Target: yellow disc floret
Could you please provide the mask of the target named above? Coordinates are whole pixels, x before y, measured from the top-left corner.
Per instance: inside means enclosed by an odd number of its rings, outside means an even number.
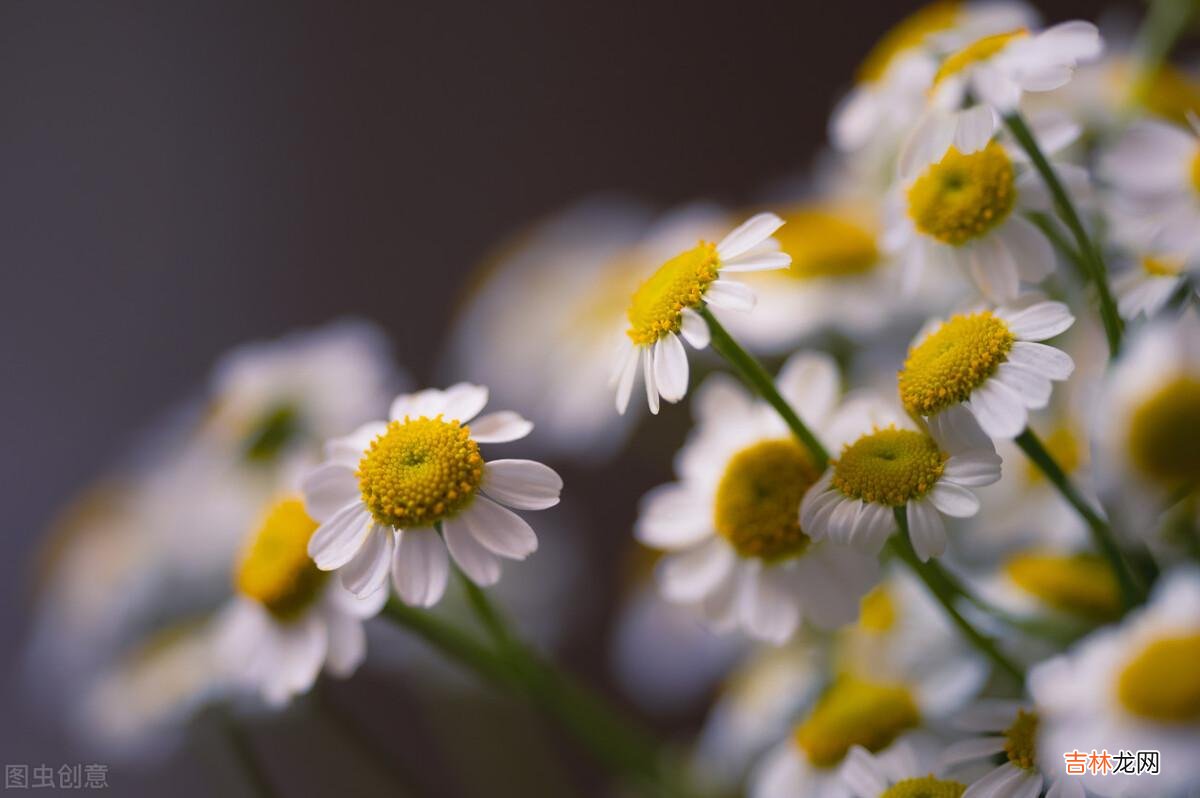
[[[920,724],[920,714],[911,692],[905,685],[868,682],[855,676],[843,675],[830,686],[818,701],[805,720],[796,727],[793,733],[793,740],[815,767],[833,767],[840,763],[852,746],[859,745],[875,753],[891,744],[899,735]]]
[[[714,244],[702,242],[696,247],[680,254],[665,263],[649,278],[640,285],[633,295],[627,314],[630,325],[627,334],[636,346],[650,346],[669,333],[678,333],[682,324],[682,311],[686,308],[699,306],[710,284],[717,278],[720,261]]]
[[[930,36],[949,29],[958,23],[963,2],[956,0],[941,0],[926,5],[904,18],[881,37],[859,67],[858,78],[860,82],[869,83],[881,79],[898,56],[923,45]]]
[[[1164,256],[1144,256],[1141,261],[1141,267],[1147,275],[1155,277],[1176,277],[1183,271],[1185,264],[1182,259]],[[1197,170],[1200,161],[1193,163],[1193,180],[1200,179],[1200,174]],[[1196,189],[1200,192],[1200,186]]]
[[[897,782],[880,794],[878,798],[961,798],[967,787],[958,781],[936,779],[932,774],[924,777],[909,778]]]
[[[357,474],[364,503],[378,523],[396,528],[428,526],[457,514],[470,505],[483,477],[483,460],[467,426],[443,420],[440,414],[434,418],[422,417],[390,422],[386,431],[375,439],[360,461]]]
[[[953,75],[958,74],[970,67],[995,56],[1015,40],[1028,35],[1028,31],[1022,28],[1007,32],[995,34],[978,39],[944,59],[935,76],[934,85]]]
[[[786,223],[776,235],[783,251],[792,257],[791,264],[785,274],[796,279],[830,278],[847,277],[865,274],[874,269],[880,262],[880,253],[874,233],[847,215],[816,208],[803,208],[786,215]]]
[[[740,556],[756,558],[774,562],[801,554],[810,542],[808,536],[801,530],[798,519],[799,506],[806,491],[820,476],[801,444],[791,439],[762,441],[740,451],[729,460],[716,492],[714,515],[714,527],[733,547]]]
[[[903,506],[910,500],[919,499],[931,490],[943,472],[947,457],[931,437],[921,432],[890,427],[864,435],[844,448],[840,456],[833,464],[834,471],[832,485],[848,498],[895,507]]]
[[[1200,194],[1200,149],[1198,149],[1191,161],[1191,167],[1190,171],[1191,185],[1196,192]]]
[[[972,314],[953,316],[911,350],[899,377],[900,397],[906,410],[914,415],[931,416],[949,407],[967,400],[973,391],[982,385],[1006,359],[1016,339],[1004,321],[988,310]]]
[[[1117,696],[1122,706],[1134,715],[1162,723],[1194,723],[1200,720],[1200,649],[1200,633],[1160,638],[1152,642],[1126,664],[1117,679]]]
[[[1034,712],[1027,712],[1023,710],[1018,710],[1017,718],[1003,733],[1005,744],[1004,749],[1009,761],[1018,767],[1030,771],[1036,767],[1037,732],[1039,724],[1039,716]]]
[[[1151,479],[1167,487],[1196,486],[1200,481],[1200,378],[1192,375],[1181,375],[1163,385],[1133,412],[1128,430],[1128,448],[1133,463],[1139,471]]]
[[[987,234],[1006,219],[1013,209],[1016,198],[1014,171],[1012,161],[999,143],[991,142],[982,150],[965,154],[952,145],[940,161],[927,167],[917,178],[907,192],[908,213],[918,231],[948,245],[960,246]]]
[[[1118,584],[1110,566],[1100,557],[1090,554],[1076,554],[1066,555],[1047,552],[1025,552],[1012,557],[1003,568],[1013,583],[1051,608],[1097,621],[1112,620],[1120,616],[1122,608]]]
[[[319,570],[307,553],[308,540],[319,525],[306,514],[302,499],[290,497],[273,505],[249,543],[236,569],[234,579],[237,592],[262,604],[275,616],[284,620],[296,617],[314,601],[328,574]]]
[[[890,631],[895,624],[897,612],[895,603],[886,587],[881,585],[875,587],[861,599],[860,604],[859,626],[862,630],[878,634]]]

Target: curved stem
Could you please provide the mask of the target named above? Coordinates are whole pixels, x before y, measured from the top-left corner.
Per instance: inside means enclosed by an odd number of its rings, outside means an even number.
[[[1101,254],[1088,235],[1070,197],[1019,111],[1004,116],[1005,121],[1013,135],[1028,155],[1051,193],[1059,216],[1069,229],[1076,242],[1076,249],[1087,269],[1089,278],[1097,290],[1102,318],[1111,356],[1119,351],[1123,327],[1107,279],[1107,272]]]
[[[224,723],[231,749],[240,766],[253,793],[261,798],[273,798],[277,795],[254,749],[248,733],[239,720],[231,715],[225,715]]]
[[[826,449],[801,420],[794,410],[779,393],[771,376],[757,359],[739,345],[722,326],[706,306],[702,306],[698,311],[708,324],[714,348],[732,365],[744,382],[771,405],[810,453],[819,471],[824,471],[828,463],[829,455]]]
[[[1107,522],[1096,511],[1073,484],[1031,428],[1027,427],[1014,441],[1030,459],[1045,475],[1084,520],[1089,528],[1096,546],[1108,561],[1118,581],[1124,605],[1127,609],[1139,603],[1143,596]]]
[[[894,514],[900,531],[891,537],[889,543],[892,549],[924,583],[966,638],[981,652],[1023,686],[1025,677],[1024,670],[1000,651],[994,640],[976,629],[956,608],[954,602],[957,592],[947,574],[934,562],[922,562],[913,548],[910,539],[905,508],[895,508]]]

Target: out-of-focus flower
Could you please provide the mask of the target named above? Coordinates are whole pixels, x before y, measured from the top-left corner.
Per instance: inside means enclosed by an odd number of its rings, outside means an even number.
[[[915,129],[899,161],[899,184],[888,199],[885,241],[887,250],[904,260],[906,290],[911,293],[925,267],[943,271],[957,269],[969,275],[983,295],[993,301],[1008,302],[1017,298],[1021,282],[1038,283],[1054,271],[1055,255],[1050,242],[1024,215],[1025,211],[1050,208],[1045,186],[1034,170],[1017,170],[1028,162],[1024,153],[993,138],[996,128],[994,113],[988,106],[976,106],[960,113],[930,112]],[[1059,152],[1078,137],[1079,127],[1060,115],[1032,119],[1033,133],[1049,156]],[[1087,185],[1086,171],[1057,162],[1054,168],[1076,194]]]
[[[922,560],[944,553],[947,539],[941,515],[968,517],[979,511],[979,501],[969,488],[990,484],[1000,479],[1001,463],[990,440],[967,413],[958,416],[953,423],[942,423],[927,434],[891,404],[865,397],[848,402],[839,415],[839,453],[822,476],[805,495],[800,510],[801,524],[815,540],[831,540],[876,555],[897,526],[894,510],[904,507],[913,547]]]
[[[1051,768],[1062,769],[1064,754],[1074,751],[1158,751],[1162,767],[1153,782],[1155,795],[1181,795],[1200,778],[1200,762],[1194,754],[1200,747],[1200,658],[1200,572],[1188,567],[1165,575],[1149,605],[1129,615],[1119,627],[1108,627],[1090,635],[1070,652],[1037,665],[1029,674],[1029,686],[1042,726],[1038,736],[1037,758]],[[1104,796],[1145,794],[1145,776],[1112,773],[1090,773],[1082,777],[1088,790]]]
[[[859,599],[877,579],[877,560],[846,546],[810,539],[797,519],[802,496],[819,476],[810,456],[770,406],[755,400],[733,381],[716,375],[703,385],[696,402],[697,426],[676,460],[680,481],[657,488],[644,498],[635,534],[643,544],[673,552],[663,559],[658,574],[664,596],[674,602],[698,605],[718,630],[738,626],[754,637],[778,643],[792,636],[803,617],[827,629],[854,619]],[[801,353],[788,360],[777,381],[778,389],[812,429],[822,430],[839,391],[836,365],[827,356]]]
[[[997,575],[978,591],[991,603],[1015,615],[1040,617],[1070,623],[1104,623],[1119,619],[1122,608],[1118,582],[1109,563],[1095,553],[1066,551],[1045,547],[1022,550],[1010,554],[1001,561]]]
[[[1151,318],[1157,315],[1187,280],[1188,265],[1183,258],[1161,255],[1145,254],[1126,264],[1126,269],[1113,277],[1113,290],[1116,296],[1120,315],[1127,320],[1133,320],[1140,316]]]
[[[902,740],[882,754],[874,754],[859,745],[851,749],[840,771],[841,778],[848,788],[850,798],[898,798],[912,796],[947,798],[961,798],[967,786],[953,779],[936,777],[931,746],[926,745],[919,748],[909,740]]]
[[[408,604],[428,607],[438,603],[444,592],[449,571],[447,549],[470,580],[487,587],[500,579],[500,558],[522,560],[537,549],[537,538],[529,524],[509,509],[542,510],[558,504],[563,480],[549,467],[531,460],[508,459],[484,462],[478,444],[511,442],[527,436],[533,425],[513,411],[500,411],[476,418],[488,401],[487,388],[461,382],[445,390],[431,389],[399,396],[391,405],[389,421],[368,422],[349,436],[332,440],[327,447],[328,460],[303,479],[305,506],[320,525],[308,543],[308,551],[321,571],[341,569],[341,581],[355,596],[368,597],[384,588],[390,568],[397,594]]]
[[[779,242],[771,236],[785,223],[775,214],[761,213],[746,221],[716,244],[704,242],[671,258],[641,284],[633,294],[627,311],[628,327],[619,347],[611,379],[616,389],[616,407],[621,414],[626,411],[640,364],[649,408],[653,414],[659,412],[659,398],[676,403],[686,394],[688,383],[688,360],[680,336],[698,350],[708,346],[710,333],[707,324],[697,310],[704,305],[726,310],[749,311],[755,304],[755,295],[745,284],[724,278],[722,274],[782,269],[789,265],[790,257],[779,250]]]
[[[1045,407],[1051,398],[1052,381],[1066,380],[1075,368],[1072,358],[1062,350],[1040,343],[1067,330],[1075,320],[1065,304],[1058,302],[1036,302],[1022,308],[999,308],[955,315],[943,322],[932,322],[916,338],[898,378],[900,398],[908,414],[925,417],[934,434],[950,437],[970,416],[991,438],[1015,438],[1026,426],[1029,410]]]

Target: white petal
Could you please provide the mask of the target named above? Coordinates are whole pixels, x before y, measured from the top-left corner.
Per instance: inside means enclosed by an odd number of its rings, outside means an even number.
[[[720,271],[734,273],[775,270],[787,268],[791,262],[791,256],[783,252],[769,252],[752,255],[748,254],[741,257],[724,261],[721,266]]]
[[[1001,476],[1002,458],[994,452],[976,451],[951,456],[946,462],[943,473],[944,480],[965,486],[985,486],[997,482]]]
[[[967,260],[972,277],[980,291],[987,297],[998,302],[1015,300],[1019,292],[1019,274],[1011,253],[999,237],[994,235],[981,239],[967,249]]]
[[[787,360],[776,379],[776,385],[782,395],[808,425],[822,426],[835,406],[840,392],[840,379],[837,365],[833,358],[823,353],[813,352],[800,352]]]
[[[621,369],[616,395],[616,408],[619,414],[623,415],[626,411],[629,403],[641,353],[641,349],[630,345],[625,355],[625,359]]]
[[[690,308],[685,308],[681,314],[681,335],[694,349],[704,349],[710,344],[710,331],[706,322],[700,314]]]
[[[307,550],[320,570],[332,570],[341,567],[350,561],[365,541],[366,536],[373,525],[373,520],[370,514],[360,502],[344,508],[316,529],[308,543]]]
[[[655,382],[653,355],[652,349],[644,352],[643,363],[643,378],[647,401],[650,412],[656,415],[659,411],[660,407],[659,400],[659,392]]]
[[[993,106],[1002,113],[1007,113],[1017,107],[1021,94],[1021,87],[999,68],[995,64],[981,63],[971,71],[971,85],[980,100]]]
[[[855,527],[859,515],[862,511],[864,504],[861,499],[848,499],[843,502],[830,514],[828,522],[828,535],[831,540],[848,545],[851,541],[851,533]]]
[[[358,619],[329,612],[330,616],[327,621],[328,649],[325,664],[326,671],[338,678],[349,678],[366,658],[366,637],[362,622]]]
[[[441,412],[446,420],[457,421],[462,424],[466,424],[478,415],[486,405],[488,400],[488,389],[483,386],[466,383],[459,383],[445,390],[444,404]]]
[[[987,758],[999,753],[1005,749],[1006,742],[1003,737],[993,736],[970,738],[951,743],[943,750],[938,761],[938,770],[943,771],[952,766]]]
[[[857,550],[877,555],[895,528],[895,518],[891,508],[884,505],[865,503],[851,532],[849,543]]]
[[[352,469],[338,463],[325,463],[306,474],[301,481],[301,489],[304,499],[305,510],[312,519],[319,522],[329,521],[339,510],[359,501],[361,497],[358,481]]]
[[[858,798],[874,798],[886,792],[891,783],[879,767],[874,756],[861,746],[855,745],[849,751],[844,760],[839,772],[841,778],[851,789]]]
[[[1034,409],[1044,408],[1048,404],[1052,390],[1051,381],[1039,374],[1012,363],[1001,363],[992,378],[1013,390],[1020,397],[1027,408]]]
[[[955,484],[948,483],[944,480],[939,480],[930,491],[929,499],[937,509],[948,516],[964,518],[973,516],[978,512],[980,505],[979,499],[968,489]]]
[[[366,598],[385,586],[391,563],[394,547],[395,532],[391,528],[376,524],[368,533],[365,541],[354,558],[338,572],[344,588],[360,598]]]
[[[1073,65],[1078,62],[1091,60],[1099,57],[1103,50],[1103,41],[1096,24],[1083,20],[1074,20],[1054,25],[1037,36],[1039,45],[1059,59],[1067,61]]]
[[[1021,398],[1010,389],[991,378],[973,392],[967,405],[984,431],[995,439],[1012,439],[1025,428],[1027,420],[1027,411]]]
[[[406,529],[398,534],[393,558],[392,571],[393,584],[400,599],[411,606],[430,607],[438,603],[444,593],[448,579],[449,567],[447,552],[444,542],[432,528]]]
[[[741,283],[721,279],[717,279],[709,285],[704,298],[706,302],[714,307],[741,312],[748,312],[754,308],[756,300],[754,293],[749,287]]]
[[[471,438],[478,443],[503,443],[518,440],[528,435],[533,430],[533,423],[512,411],[499,411],[476,418],[470,425]]]
[[[1015,785],[1023,779],[1025,771],[1010,762],[1006,762],[970,785],[963,794],[963,798],[993,798],[997,796],[1009,796],[1015,794]]]
[[[698,509],[702,502],[682,484],[671,483],[656,487],[646,494],[641,501],[634,534],[638,541],[650,547],[662,549],[675,549],[689,547],[698,543],[712,533],[710,517]]]
[[[739,614],[743,625],[753,637],[775,644],[786,642],[794,633],[799,623],[800,615],[795,595],[786,578],[786,572],[767,565],[756,572],[750,571],[745,574],[738,594]]]
[[[481,489],[492,498],[515,509],[536,510],[546,509],[558,504],[563,485],[561,477],[552,469],[538,461],[519,459],[502,459],[485,463]]]
[[[1012,255],[1020,278],[1028,282],[1039,283],[1053,272],[1056,262],[1052,244],[1038,228],[1024,218],[1014,214],[999,232]]]
[[[991,439],[980,427],[979,423],[967,408],[961,404],[952,406],[929,418],[928,423],[931,434],[942,450],[951,454],[984,453],[995,454],[995,449]]]
[[[537,538],[529,524],[511,511],[482,496],[477,495],[470,507],[460,516],[461,521],[466,525],[477,540],[495,554],[509,559],[522,560],[537,550],[538,543]]]
[[[352,470],[357,469],[359,463],[373,440],[386,432],[388,423],[380,421],[366,423],[358,428],[351,435],[332,439],[326,443],[324,448],[326,456],[329,460]]]
[[[1082,126],[1063,111],[1055,109],[1045,111],[1032,115],[1029,119],[1029,125],[1044,154],[1050,156],[1065,149],[1078,140],[1083,131]]]
[[[1005,323],[1013,335],[1024,341],[1039,341],[1051,338],[1060,334],[1072,326],[1075,320],[1067,305],[1060,302],[1048,301],[1034,304],[1020,310],[997,309],[996,313]]]
[[[691,603],[701,600],[722,582],[734,564],[736,558],[729,546],[723,539],[714,538],[709,541],[686,551],[670,554],[663,558],[657,569],[657,576],[663,596],[672,602]]]
[[[443,524],[443,532],[449,552],[463,572],[477,585],[485,587],[495,584],[501,576],[501,564],[498,558],[478,542],[461,518],[447,519]]]
[[[997,125],[995,114],[991,107],[987,105],[976,105],[970,109],[960,112],[957,116],[957,126],[954,142],[954,146],[963,153],[971,153],[976,152],[986,147],[995,132]]]
[[[674,333],[668,333],[655,344],[653,350],[655,376],[660,395],[668,402],[677,402],[686,394],[688,382],[688,361],[682,342]]]
[[[721,259],[725,261],[735,258],[755,247],[768,238],[784,224],[783,219],[772,213],[761,213],[752,217],[726,236],[717,246],[717,252]]]
[[[944,553],[946,545],[945,527],[937,510],[927,499],[917,501],[909,501],[907,505],[907,517],[912,545],[921,561],[927,561],[931,556],[936,557]]]
[[[1074,363],[1070,355],[1057,348],[1035,342],[1017,341],[1013,345],[1008,355],[1008,360],[1015,365],[1042,375],[1048,379],[1058,381],[1066,380],[1074,372]]]
[[[402,394],[395,399],[390,407],[389,416],[390,420],[402,420],[407,417],[417,418],[422,416],[431,417],[443,411],[445,400],[445,392],[438,389],[429,388],[410,394]]]

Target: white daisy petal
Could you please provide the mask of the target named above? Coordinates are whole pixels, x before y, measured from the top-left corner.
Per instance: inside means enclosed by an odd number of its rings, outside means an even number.
[[[1044,408],[1048,403],[1053,389],[1050,380],[1037,373],[1011,363],[1001,363],[992,378],[1011,389],[1022,398],[1023,403],[1027,408],[1034,409]]]
[[[1005,738],[998,736],[971,738],[956,741],[948,745],[942,752],[938,761],[938,770],[942,771],[953,766],[965,763],[988,758],[1005,750],[1006,743]]]
[[[423,416],[431,417],[442,411],[445,399],[445,393],[441,390],[430,388],[410,394],[402,394],[393,401],[389,413],[389,420],[402,420],[407,417],[417,418]]]
[[[1014,364],[1042,375],[1049,379],[1057,381],[1066,380],[1074,372],[1074,362],[1068,354],[1056,348],[1038,343],[1023,341],[1016,341],[1008,354],[1008,360]]]
[[[752,310],[757,302],[754,292],[746,285],[733,281],[718,279],[710,284],[704,296],[705,301],[713,307],[741,312],[748,312]]]
[[[1012,334],[1022,341],[1040,341],[1057,336],[1071,327],[1075,320],[1066,304],[1059,302],[1049,301],[1034,304],[1026,308],[1014,311],[1000,309],[995,312],[1005,323]]]
[[[667,402],[677,402],[686,394],[688,382],[688,361],[682,342],[674,333],[668,333],[654,345],[653,352],[656,381],[661,395]]]
[[[685,485],[672,483],[659,486],[648,493],[642,499],[635,528],[635,539],[648,546],[663,549],[674,549],[690,547],[712,534],[710,517],[697,509],[703,504]]]
[[[444,404],[441,412],[446,420],[459,422],[461,424],[466,424],[478,415],[486,405],[488,400],[488,389],[484,386],[467,383],[460,383],[448,388],[445,392]]]
[[[653,355],[652,351],[645,351],[643,359],[643,380],[649,409],[651,413],[657,415],[660,409],[659,396],[659,392],[655,382]]]
[[[752,217],[730,233],[717,245],[717,253],[723,261],[727,261],[756,247],[763,241],[773,235],[784,223],[782,219],[773,213],[761,213]]]
[[[881,772],[873,755],[859,745],[855,745],[849,751],[839,771],[840,778],[849,786],[856,796],[877,796],[886,792],[891,783],[886,774]]]
[[[334,462],[322,464],[303,477],[300,487],[304,498],[305,510],[312,519],[319,522],[328,521],[340,510],[360,500],[361,496],[359,485],[353,469],[339,463]]]
[[[626,411],[631,397],[633,385],[636,375],[641,353],[641,348],[630,346],[621,369],[616,396],[616,408],[619,414],[623,415]]]
[[[459,517],[479,542],[495,554],[509,559],[522,560],[534,552],[538,546],[537,538],[531,527],[518,515],[483,496],[477,495],[470,507]]]
[[[353,674],[366,658],[366,637],[363,625],[358,619],[331,612],[327,622],[328,646],[324,669],[337,678],[347,678]]]
[[[533,429],[533,423],[515,412],[511,411],[499,411],[476,418],[470,425],[471,438],[477,443],[505,443],[521,439],[528,435]]]
[[[927,499],[907,502],[907,518],[912,545],[922,563],[932,557],[940,556],[945,551],[946,539],[944,524],[936,508]]]
[[[706,321],[697,312],[690,308],[685,308],[681,314],[681,335],[694,349],[704,349],[710,344],[710,331]]]
[[[738,595],[739,615],[746,630],[755,638],[775,644],[786,642],[794,633],[800,619],[799,608],[785,574],[780,569],[768,566],[746,572],[743,576]]]
[[[997,128],[997,122],[995,114],[992,108],[986,105],[977,105],[958,114],[954,145],[958,150],[964,153],[972,153],[980,150],[987,146]]]
[[[994,380],[988,380],[984,385],[973,391],[967,405],[984,431],[995,439],[1010,439],[1015,437],[1025,428],[1027,420],[1027,410],[1020,396],[1004,385]]]
[[[786,268],[791,264],[791,256],[782,252],[769,252],[752,256],[747,255],[724,262],[721,267],[720,271],[733,273],[775,270]]]
[[[398,533],[392,563],[392,580],[397,593],[401,600],[410,606],[431,607],[438,603],[445,591],[449,572],[448,556],[445,544],[439,535],[431,528],[407,529]]]
[[[356,469],[361,459],[373,440],[387,432],[387,422],[368,422],[361,426],[350,435],[328,441],[324,447],[326,456],[329,460],[351,469]]]
[[[943,479],[948,482],[971,487],[991,485],[1001,478],[1002,458],[994,452],[978,451],[951,456],[944,466]]]
[[[657,569],[657,577],[664,597],[670,601],[681,603],[691,603],[701,600],[722,582],[735,562],[735,555],[723,539],[715,538],[691,549],[664,557]]]
[[[482,587],[493,585],[499,580],[501,573],[501,564],[499,559],[479,542],[473,535],[461,517],[444,520],[442,527],[446,545],[450,554],[461,569],[474,583]]]
[[[391,528],[376,524],[368,533],[365,541],[357,553],[339,572],[343,586],[357,597],[364,598],[372,595],[386,585],[394,548],[395,533]]]
[[[537,461],[520,459],[502,459],[485,463],[481,489],[493,499],[515,509],[540,510],[555,506],[559,501],[563,485],[561,477],[551,468]]]
[[[1014,214],[999,231],[1014,259],[1020,278],[1028,282],[1035,283],[1040,282],[1054,271],[1056,261],[1053,246],[1041,231],[1030,222]]]
[[[360,502],[343,508],[315,530],[307,545],[307,550],[320,570],[333,570],[341,567],[350,561],[362,546],[373,523],[371,515]]]
[[[964,793],[962,798],[996,798],[996,796],[1008,796],[1014,794],[1016,785],[1020,782],[1025,774],[1023,770],[1010,762],[1006,762],[970,785]]]
[[[948,516],[964,518],[973,516],[978,512],[980,505],[979,499],[967,488],[941,480],[929,492],[929,501],[941,512]]]

